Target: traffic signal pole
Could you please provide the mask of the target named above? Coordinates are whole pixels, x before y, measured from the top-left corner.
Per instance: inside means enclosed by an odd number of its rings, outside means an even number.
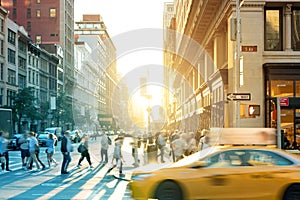
[[[282,141],[281,134],[281,112],[280,101],[280,97],[278,97],[276,98],[277,114],[277,146],[280,150],[282,147],[282,143],[281,139]]]
[[[240,0],[236,0],[236,42],[235,62],[235,84],[234,89],[235,93],[237,93],[239,92],[240,82],[240,67],[241,49],[241,21],[240,10],[241,6],[243,3],[244,2]],[[235,101],[236,119],[236,123],[235,125],[237,128],[240,127],[240,103],[239,101]]]

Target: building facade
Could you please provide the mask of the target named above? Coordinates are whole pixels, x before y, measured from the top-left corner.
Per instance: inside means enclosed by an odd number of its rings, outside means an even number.
[[[99,81],[99,87],[98,114],[98,118],[101,128],[108,129],[116,129],[118,126],[119,113],[113,111],[118,111],[120,106],[118,87],[116,64],[116,49],[107,31],[104,23],[100,15],[83,15],[83,20],[79,22],[76,22],[75,35],[76,41],[81,42],[79,41],[85,42],[91,47],[92,51],[89,57],[97,63],[100,70],[98,75]]]
[[[39,120],[32,121],[28,119],[24,119],[25,123],[24,122],[25,130],[43,130],[48,127],[55,126],[56,122],[53,117],[53,109],[51,109],[51,98],[56,98],[58,91],[58,74],[59,58],[57,55],[50,53],[44,49],[41,48],[37,45],[30,43],[28,46],[28,51],[26,71],[27,73],[27,79],[26,86],[33,88],[34,96],[36,99],[36,106],[39,110],[41,119]]]
[[[74,89],[74,96],[76,100],[74,103],[75,110],[78,112],[74,113],[75,120],[75,124],[76,128],[84,130],[95,130],[99,129],[98,115],[105,112],[105,106],[104,101],[102,101],[105,97],[104,93],[100,93],[101,89],[105,89],[103,86],[106,80],[101,77],[101,75],[105,74],[105,70],[99,66],[99,65],[95,60],[91,59],[92,50],[87,42],[81,41],[75,42],[75,74],[76,86]],[[78,40],[84,40],[79,37]]]
[[[279,126],[283,130],[290,141],[299,143],[297,135],[300,134],[299,115],[299,87],[299,65],[300,61],[299,46],[299,24],[300,18],[299,11],[300,1],[285,0],[279,1],[257,0],[259,1],[245,0],[240,8],[241,24],[241,39],[240,48],[241,56],[239,60],[235,57],[237,49],[236,34],[236,1],[222,0],[186,1],[178,0],[174,2],[176,13],[174,19],[176,23],[176,38],[170,40],[177,45],[175,49],[166,49],[176,54],[172,60],[167,63],[181,75],[174,80],[174,88],[178,91],[177,104],[177,114],[176,119],[182,123],[182,129],[187,130],[193,129],[192,124],[196,124],[198,130],[207,129],[211,127],[276,127],[277,120],[276,98],[280,96],[283,102],[280,107],[281,117]],[[243,97],[236,97],[233,93],[247,94]],[[188,86],[193,92],[186,92]],[[244,101],[235,101],[245,97]],[[256,108],[255,112],[250,110]]]
[[[0,3],[3,7],[9,11],[8,17],[16,23],[24,27],[28,33],[29,36],[34,44],[38,44],[47,49],[53,49],[53,46],[59,45],[63,51],[63,58],[62,63],[63,69],[64,91],[69,98],[69,102],[72,102],[74,82],[74,11],[74,0],[54,0],[44,1],[36,0],[38,1],[18,0],[19,1],[11,0],[1,0]]]

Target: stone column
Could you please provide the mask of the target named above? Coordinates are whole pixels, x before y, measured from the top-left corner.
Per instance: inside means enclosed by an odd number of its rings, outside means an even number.
[[[291,19],[292,11],[291,13],[292,4],[286,4],[285,11],[285,51],[290,51],[292,50],[291,46],[292,47],[291,41],[292,33],[291,35],[292,28]]]

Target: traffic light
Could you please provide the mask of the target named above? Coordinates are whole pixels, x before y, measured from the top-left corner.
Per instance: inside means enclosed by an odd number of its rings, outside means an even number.
[[[252,117],[259,116],[260,116],[260,105],[249,105],[248,108],[248,115]]]

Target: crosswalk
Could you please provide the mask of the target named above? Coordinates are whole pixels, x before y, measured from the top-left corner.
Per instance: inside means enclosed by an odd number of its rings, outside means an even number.
[[[57,167],[47,168],[45,170],[39,171],[34,170],[28,171],[22,169],[22,164],[20,151],[9,151],[9,165],[12,172],[2,172],[0,175],[0,182],[2,182],[2,186],[0,189],[0,193],[6,194],[8,198],[18,199],[20,196],[15,193],[9,193],[17,187],[12,183],[19,181],[16,179],[31,180],[33,185],[29,185],[23,188],[18,188],[20,194],[25,193],[32,188],[46,188],[51,189],[51,193],[39,192],[40,190],[30,192],[30,198],[37,199],[47,199],[51,198],[56,199],[61,199],[62,196],[65,195],[63,191],[71,189],[74,194],[70,199],[110,199],[131,200],[130,192],[127,186],[128,185],[128,181],[117,179],[112,175],[118,173],[117,169],[112,170],[108,175],[107,171],[112,167],[110,163],[103,165],[99,163],[100,159],[100,151],[96,151],[97,142],[91,145],[91,159],[94,167],[93,171],[88,169],[88,165],[86,161],[82,162],[83,166],[79,169],[76,169],[80,154],[76,152],[72,152],[72,160],[69,166],[69,174],[65,176],[60,174],[60,164]],[[39,156],[41,161],[47,166],[45,149],[41,147],[41,152]],[[57,152],[53,157],[60,163],[62,162],[62,157],[57,146]],[[113,149],[111,146],[110,154],[112,154]],[[75,192],[77,185],[81,185]],[[13,177],[13,179],[7,179],[7,177]],[[75,148],[78,144],[74,144]]]
[[[125,163],[123,163],[123,172],[126,176],[121,179],[118,178],[117,174],[119,174],[118,169],[114,168],[112,171],[108,172],[112,165],[111,163],[114,145],[110,145],[108,152],[109,158],[110,158],[108,163],[104,165],[99,163],[100,159],[100,141],[90,141],[89,150],[94,169],[89,171],[87,160],[82,162],[83,166],[79,169],[76,168],[80,155],[76,150],[79,144],[73,144],[75,151],[71,153],[72,160],[69,166],[68,171],[71,173],[67,175],[61,175],[60,170],[61,164],[57,166],[40,171],[33,170],[31,171],[26,171],[22,169],[20,151],[10,151],[9,154],[10,160],[9,164],[12,172],[5,172],[0,175],[0,182],[4,183],[0,189],[0,193],[6,194],[8,198],[16,199],[23,198],[22,194],[31,195],[28,199],[91,199],[132,200],[128,186],[128,179],[130,179],[131,172],[137,168],[133,166],[134,160],[132,153],[131,141],[129,137],[123,144],[122,152]],[[60,164],[62,161],[62,155],[60,152],[60,144],[58,144],[54,157]],[[39,157],[41,161],[47,166],[45,148],[42,146]],[[138,170],[152,170],[160,166],[156,164],[152,165],[150,164],[145,166],[140,166]],[[143,148],[138,149],[140,165],[143,165],[144,161]],[[19,179],[28,180],[27,184],[20,187],[15,185],[14,182],[19,182]],[[18,193],[13,192],[17,187]],[[72,195],[67,197],[63,195]]]

